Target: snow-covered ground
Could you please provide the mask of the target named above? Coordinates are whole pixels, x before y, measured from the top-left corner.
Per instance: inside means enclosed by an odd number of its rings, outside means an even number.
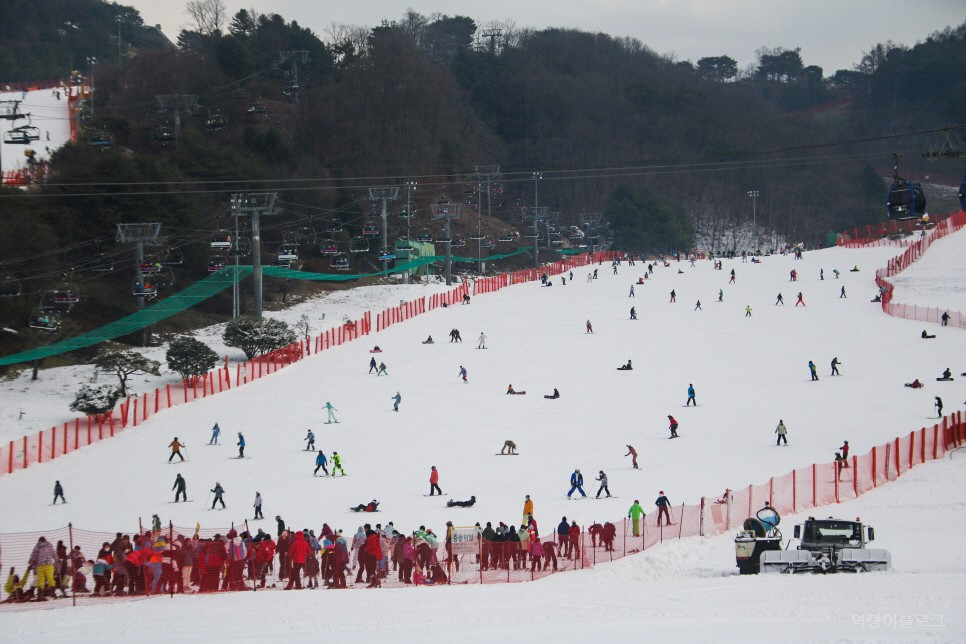
[[[932,243],[927,253],[908,268],[890,280],[896,286],[894,301],[898,303],[937,308],[966,313],[966,262],[962,261],[963,249],[962,235],[952,235],[938,240]]]
[[[49,159],[51,153],[70,140],[69,112],[68,102],[63,89],[59,90],[61,95],[59,100],[54,94],[55,89],[29,91],[25,96],[19,91],[0,91],[0,101],[20,101],[18,112],[25,114],[30,114],[30,118],[19,119],[15,121],[0,119],[0,141],[8,130],[27,125],[39,127],[40,140],[32,141],[29,145],[9,144],[4,143],[1,155],[2,171],[16,170],[26,166],[26,158],[23,153],[25,148],[31,148],[37,153],[35,158],[39,161]]]
[[[215,528],[247,518],[256,489],[264,495],[266,516],[282,515],[295,526],[355,528],[359,518],[344,508],[376,497],[382,502],[382,518],[406,533],[422,523],[439,531],[445,522],[517,521],[525,494],[532,495],[544,533],[564,514],[581,524],[622,518],[635,497],[649,510],[660,488],[678,505],[817,462],[827,462],[844,439],[855,454],[930,423],[933,395],[944,395],[947,413],[966,401],[964,382],[934,383],[944,367],[966,372],[966,334],[949,328],[928,344],[917,339],[922,324],[888,317],[871,300],[874,273],[898,248],[812,250],[802,260],[768,256],[759,264],[726,261],[722,272],[705,262],[660,267],[628,297],[646,266],[599,267],[599,279],[587,281],[587,267],[549,289],[527,283],[473,299],[473,304],[437,310],[301,362],[244,387],[165,412],[119,437],[0,480],[0,510],[4,532],[46,529],[72,522],[78,528],[115,531],[158,512],[164,522]],[[422,640],[562,639],[634,634],[683,641],[964,640],[966,627],[957,609],[964,598],[962,455],[922,467],[857,501],[819,513],[862,517],[877,528],[877,546],[893,550],[894,572],[867,576],[737,578],[730,536],[670,543],[613,564],[528,584],[336,593],[266,593],[130,602],[120,622],[101,607],[5,615],[5,632],[106,640],[171,638],[194,641],[268,641],[332,631],[340,640],[358,641],[380,635]],[[0,426],[12,436],[10,407],[23,405],[31,422],[64,409],[79,384],[77,370],[42,372],[43,389],[19,379],[2,384]],[[407,300],[438,287],[361,288],[320,299],[284,316],[293,323],[305,312],[317,333],[325,322]],[[302,451],[306,429],[314,429],[319,447],[343,455],[349,478],[312,478],[314,454]],[[591,495],[597,470],[607,471],[615,498],[596,503],[566,500],[569,473],[581,467]],[[863,631],[852,615],[928,616],[930,626]],[[455,512],[427,495],[430,465],[440,468],[444,498],[478,497],[476,508]],[[228,511],[207,512],[202,502],[216,480],[225,487]],[[176,472],[184,475],[193,504],[172,506],[170,489]],[[188,463],[168,466],[166,446],[175,435],[187,444]],[[368,375],[371,345],[380,345],[389,376]],[[70,504],[49,507],[53,479],[63,481]],[[245,432],[250,460],[231,460],[237,431]],[[775,448],[773,430],[780,418],[789,428],[789,447]],[[328,400],[338,409],[339,425],[324,425],[320,408]],[[681,440],[667,441],[667,414],[679,419]],[[511,438],[522,454],[514,459],[493,456]],[[625,455],[628,442],[638,448],[642,470],[632,470]],[[223,446],[208,447],[209,428],[221,424]],[[966,258],[950,252],[945,274],[961,270]],[[689,382],[697,389],[698,408],[683,408]],[[916,376],[928,384],[920,392],[901,387]],[[832,357],[841,360],[842,377],[827,376]],[[821,379],[810,383],[806,362],[817,362]],[[451,328],[461,330],[463,344],[446,341]],[[399,414],[391,411],[394,392],[403,395]],[[457,379],[460,364],[469,369],[468,385]],[[476,350],[479,332],[487,334],[487,350]],[[615,370],[629,358],[635,363],[631,373]],[[527,396],[505,396],[508,383]],[[914,296],[898,285],[897,301]],[[793,306],[800,290],[808,306]],[[214,344],[214,329],[198,335]],[[556,386],[560,400],[543,399]],[[431,333],[437,344],[420,344]],[[627,319],[633,305],[640,319]]]

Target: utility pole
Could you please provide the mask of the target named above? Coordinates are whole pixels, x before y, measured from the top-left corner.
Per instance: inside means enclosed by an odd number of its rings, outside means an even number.
[[[95,67],[97,63],[96,57],[87,57],[87,62],[91,65],[90,90],[90,101],[91,123],[93,123],[95,114],[94,112],[95,96],[94,90],[95,72]]]
[[[437,220],[445,220],[445,282],[448,287],[452,284],[452,258],[451,245],[452,241],[451,230],[451,220],[461,219],[461,207],[459,204],[443,203],[434,203],[432,206],[432,219]]]
[[[291,62],[291,80],[285,91],[286,95],[291,95],[294,103],[300,103],[299,95],[298,68],[299,63],[304,64],[308,62],[309,52],[306,50],[293,50],[289,51],[279,51],[280,63]]]
[[[476,176],[479,181],[485,181],[486,188],[487,208],[487,217],[491,218],[491,183],[500,173],[500,165],[483,165],[475,167]],[[482,226],[482,215],[480,214],[478,221],[478,237],[477,241],[478,247],[478,254],[479,270],[480,274],[484,274],[484,266],[482,258],[482,243],[483,239]],[[481,204],[478,204],[478,212],[480,212],[479,208]]]
[[[144,244],[156,245],[161,227],[161,223],[132,223],[130,224],[117,224],[116,241],[120,243],[135,243],[135,285],[145,286],[144,277],[141,270],[141,266],[144,260]],[[148,294],[145,289],[144,294],[137,298],[138,309],[143,309]],[[147,339],[151,334],[146,328],[142,336],[142,346],[147,345]]]
[[[250,216],[252,224],[252,254],[253,276],[254,306],[254,317],[261,319],[263,310],[262,303],[263,302],[262,293],[263,273],[261,264],[260,241],[260,217],[263,215],[267,216],[276,214],[275,206],[278,194],[274,192],[261,192],[259,193],[233,193],[231,197],[231,208],[233,216]]]
[[[114,17],[117,23],[117,31],[118,53],[118,64],[121,65],[122,53],[121,34],[121,30],[122,16],[118,15]]]
[[[158,112],[172,111],[174,116],[175,144],[175,150],[178,146],[180,141],[181,120],[180,115],[182,110],[189,112],[193,111],[197,104],[197,95],[157,95],[158,107]]]
[[[412,181],[407,181],[404,185],[406,192],[406,239],[411,249],[412,241],[410,227],[411,221],[414,215],[411,203],[411,194],[416,188],[418,182]],[[410,284],[410,271],[407,270],[402,273],[403,284]]]
[[[394,201],[398,198],[399,186],[382,186],[378,187],[370,187],[368,190],[370,201],[381,201],[381,248],[383,252],[388,252],[388,238],[387,201]],[[388,260],[383,259],[382,262],[382,271],[388,271]]]
[[[753,199],[753,246],[752,250],[753,254],[757,250],[758,244],[756,216],[756,202],[760,194],[758,190],[748,190],[747,195]]]
[[[589,252],[592,256],[594,252],[594,248],[599,235],[598,227],[601,219],[601,214],[599,213],[584,213],[580,215],[580,226],[585,232]]]

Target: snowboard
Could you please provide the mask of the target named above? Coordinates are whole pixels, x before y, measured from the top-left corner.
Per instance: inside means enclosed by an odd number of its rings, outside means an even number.
[[[494,455],[519,455],[519,453],[497,453]]]
[[[483,350],[487,349],[487,347],[477,347],[478,350],[482,349]]]
[[[672,435],[674,436],[670,436],[667,438],[672,439],[677,438],[680,436],[678,435]]]
[[[442,496],[446,494],[445,491],[443,494],[423,495],[424,497],[437,496],[441,497]]]
[[[954,381],[954,378],[950,377],[951,378],[936,378],[937,381]]]
[[[516,392],[508,394],[506,395],[526,395],[527,392],[525,391],[516,391]]]
[[[242,457],[241,456],[238,456],[234,457],[229,457],[229,459],[234,460],[240,460],[244,459],[247,460],[251,458],[251,457],[246,456]]]
[[[694,405],[685,405],[681,407],[692,407],[701,406],[696,404]]]
[[[324,425],[325,424],[333,424],[333,423],[337,424],[341,421],[325,421]]]
[[[170,504],[181,503],[187,503],[194,502],[194,500],[183,500],[181,501],[174,501],[166,502]]]
[[[372,354],[377,353],[382,353],[382,352],[381,348],[380,350],[371,350],[368,352]]]

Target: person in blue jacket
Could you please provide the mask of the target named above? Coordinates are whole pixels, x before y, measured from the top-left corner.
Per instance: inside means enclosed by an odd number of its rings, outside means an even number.
[[[242,433],[238,431],[238,440],[237,444],[239,448],[239,454],[238,458],[244,458],[244,451],[246,444],[245,439]]]
[[[571,488],[567,495],[568,500],[575,491],[579,491],[583,498],[587,496],[582,487],[583,485],[583,478],[579,469],[575,469],[570,478]]]
[[[808,365],[810,372],[812,381],[820,380],[817,375],[817,371],[816,366],[813,361],[809,360]]]
[[[401,395],[397,390],[396,395],[392,397],[393,403],[393,407],[394,411],[398,412],[401,401]]]
[[[209,445],[217,445],[219,436],[221,431],[218,423],[216,422],[212,429],[212,433]]]
[[[316,476],[318,471],[321,468],[325,472],[325,476],[330,476],[326,466],[327,464],[327,459],[323,451],[321,450],[317,452],[316,463],[316,467],[313,473],[313,476]]]
[[[687,397],[686,407],[693,403],[696,407],[695,391],[693,385],[693,384],[689,384],[687,392],[688,399]]]

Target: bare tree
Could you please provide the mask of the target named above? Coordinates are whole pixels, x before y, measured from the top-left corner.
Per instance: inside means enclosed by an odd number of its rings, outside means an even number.
[[[226,15],[226,7],[222,0],[189,0],[184,11],[191,19],[193,23],[193,30],[203,35],[208,36],[219,32],[224,24]]]

